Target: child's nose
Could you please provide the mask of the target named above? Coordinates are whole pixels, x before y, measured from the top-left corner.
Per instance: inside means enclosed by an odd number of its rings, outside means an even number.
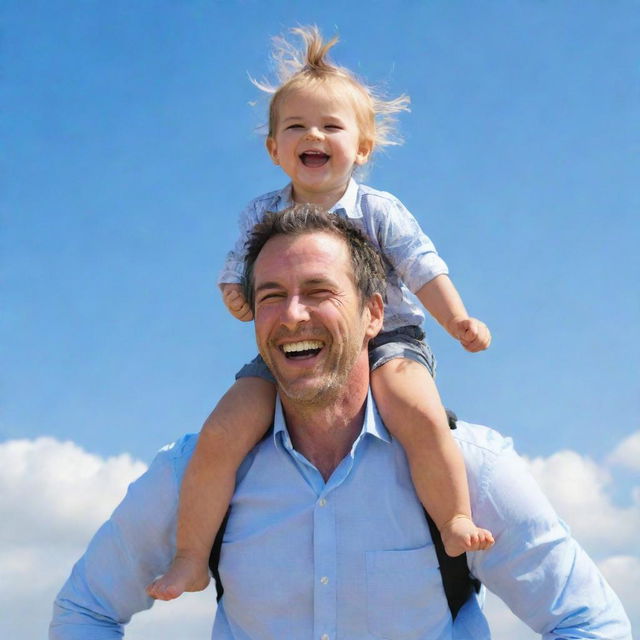
[[[317,140],[322,139],[323,135],[321,130],[317,127],[310,127],[307,131],[305,138],[312,140]]]

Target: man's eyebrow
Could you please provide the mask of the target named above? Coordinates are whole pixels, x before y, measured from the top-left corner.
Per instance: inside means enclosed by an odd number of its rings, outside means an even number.
[[[268,281],[256,286],[255,289],[255,293],[257,293],[264,290],[271,289],[282,288],[282,285],[276,282],[272,282]]]
[[[310,278],[304,281],[302,285],[309,286],[320,285],[324,285],[335,286],[334,281],[329,278],[325,277],[313,277],[315,278]]]
[[[318,276],[306,279],[300,284],[305,287],[321,285],[333,287],[336,287],[336,283],[330,278]],[[255,294],[265,290],[278,289],[283,289],[284,287],[281,283],[274,281],[267,281],[255,286]]]

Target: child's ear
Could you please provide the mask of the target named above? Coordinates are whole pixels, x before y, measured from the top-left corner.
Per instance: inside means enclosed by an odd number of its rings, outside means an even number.
[[[279,164],[277,153],[277,147],[275,139],[272,137],[267,137],[265,144],[268,152],[274,164],[277,165]]]
[[[357,165],[361,166],[367,163],[372,152],[373,148],[373,144],[371,140],[361,140],[358,149],[355,161]]]

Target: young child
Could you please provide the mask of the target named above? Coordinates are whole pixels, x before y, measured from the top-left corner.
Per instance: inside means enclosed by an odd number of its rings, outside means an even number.
[[[280,69],[280,87],[272,91],[266,147],[274,163],[280,166],[292,182],[285,189],[261,196],[250,203],[241,220],[242,236],[228,257],[219,281],[225,305],[238,320],[249,321],[254,317],[241,291],[244,243],[254,224],[268,211],[281,210],[296,202],[312,202],[344,215],[363,229],[384,256],[388,279],[384,329],[370,344],[371,384],[376,403],[389,432],[404,446],[417,495],[438,527],[448,555],[489,548],[493,543],[492,533],[473,524],[464,463],[449,430],[446,414],[433,380],[434,360],[420,327],[425,316],[409,296],[411,290],[430,313],[468,351],[475,352],[488,348],[491,334],[484,324],[469,316],[447,273],[447,267],[410,213],[394,196],[356,183],[352,177],[355,169],[366,164],[375,147],[393,143],[390,137],[393,114],[409,108],[406,95],[389,101],[380,100],[347,70],[329,63],[326,55],[337,39],[324,43],[316,27],[292,30],[304,40],[305,49],[301,53],[284,40],[276,40],[276,56]],[[168,572],[147,587],[150,596],[169,601],[185,591],[202,590],[209,582],[207,563],[212,545],[234,491],[235,475],[240,463],[271,426],[275,402],[274,380],[260,356],[237,373],[236,381],[206,421],[182,485],[179,505],[176,555]]]

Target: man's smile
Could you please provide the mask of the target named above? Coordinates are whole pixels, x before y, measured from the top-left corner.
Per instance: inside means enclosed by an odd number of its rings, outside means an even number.
[[[302,340],[300,341],[287,343],[280,346],[280,348],[284,354],[289,359],[303,359],[312,358],[320,352],[324,346],[324,342],[317,340]]]

